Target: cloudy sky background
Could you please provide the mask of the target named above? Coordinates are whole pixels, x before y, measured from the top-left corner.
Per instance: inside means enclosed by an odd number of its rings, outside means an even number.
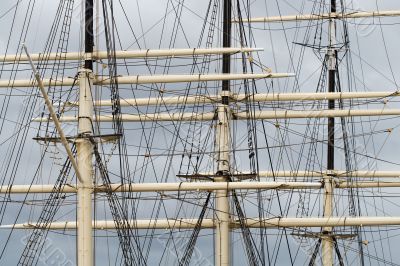
[[[186,0],[180,18],[180,23],[175,42],[170,42],[176,16],[173,6],[177,9],[178,1],[143,0],[139,1],[122,1],[124,11],[116,1],[115,17],[122,49],[152,49],[173,47],[178,48],[196,47],[206,11],[207,1]],[[394,91],[398,89],[400,64],[400,54],[397,50],[400,44],[399,25],[399,18],[373,19],[349,22],[350,42],[356,83],[350,85],[344,78],[343,83],[343,91],[347,91],[350,86],[352,90],[387,91]],[[303,60],[299,61],[301,47],[292,43],[303,41],[307,29],[303,26],[296,34],[296,26],[308,25],[291,23],[283,25],[278,23],[270,26],[261,24],[254,25],[253,31],[255,42],[254,46],[264,48],[257,56],[264,65],[269,67],[275,72],[296,72],[293,66],[302,64],[301,73],[296,73],[300,91],[315,91],[321,63],[310,48],[305,50]],[[3,0],[0,7],[0,54],[17,52],[21,33],[26,18],[25,11],[32,1],[22,0],[14,22],[13,20],[15,1]],[[58,1],[37,0],[25,42],[32,53],[42,51],[56,13]],[[266,1],[251,1],[251,16],[257,16],[287,14],[310,13],[313,1]],[[32,172],[36,169],[38,156],[43,149],[32,138],[36,133],[35,124],[28,134],[23,158],[17,173],[15,183],[23,184],[30,183]],[[358,147],[360,153],[371,147],[371,155],[378,154],[380,159],[398,163],[397,156],[400,146],[398,133],[395,129],[389,137],[379,135],[373,144],[369,143],[366,147]],[[23,108],[24,101],[17,97],[12,97],[7,118],[4,122],[0,137],[2,154],[8,154],[14,148],[6,140],[14,134],[13,130]],[[75,263],[75,237],[50,233],[51,246],[55,253],[62,251],[61,255]],[[395,10],[400,8],[397,0],[366,0],[364,1],[347,1],[350,9],[369,11],[374,10]],[[81,9],[78,1],[74,7],[69,47],[69,51],[82,51]],[[0,262],[4,265],[15,265],[22,247],[21,240],[27,232],[14,232]],[[262,92],[272,91],[289,92],[296,90],[294,78],[275,81],[273,86],[263,87],[263,83],[259,83]],[[198,245],[201,258],[208,258],[212,263],[212,237],[206,236],[200,239]],[[99,240],[96,253],[98,265],[114,264],[114,261],[105,262],[107,258],[107,242]],[[158,133],[153,147],[169,148],[171,135]],[[40,179],[34,182],[52,182],[58,168],[44,168]],[[394,119],[371,124],[377,129],[396,128],[399,123]],[[152,263],[158,262],[156,258],[163,249],[165,239],[158,237],[153,247],[154,257]],[[2,224],[14,223],[19,206],[9,208]],[[74,218],[73,206],[67,206],[63,213],[57,216],[58,221]],[[391,204],[387,203],[386,213],[395,216],[398,211],[396,197]],[[149,74],[150,70],[142,65],[130,70],[130,74]],[[396,170],[397,165],[380,162],[374,167],[383,170]],[[18,78],[29,78],[31,73],[27,65],[22,65]],[[99,19],[99,49],[105,48],[101,19]],[[234,255],[236,266],[245,263],[245,255],[236,251]],[[35,216],[26,208],[17,221],[22,222]],[[189,73],[189,68],[171,68],[170,73]],[[278,264],[285,265],[288,261],[284,251],[280,253]],[[248,169],[248,163],[244,153],[239,160],[243,169]],[[79,66],[76,62],[66,74],[73,77]],[[276,139],[277,133],[270,131],[271,144],[280,144]],[[156,163],[157,173],[161,172],[165,161],[161,159]],[[164,260],[164,264],[172,263],[175,254],[171,251],[170,257]],[[400,255],[391,253],[394,264],[400,262]],[[26,99],[28,92],[24,90],[15,90],[13,94],[21,93]],[[239,63],[233,65],[233,72],[239,72],[241,67]],[[150,68],[155,73],[163,73],[163,68]],[[343,160],[338,159],[338,169],[344,169]],[[10,72],[4,71],[2,79],[9,79]],[[1,231],[0,236],[5,240],[9,232]],[[221,40],[215,38],[213,46],[220,46]],[[174,210],[175,203],[168,203],[167,209]],[[170,85],[168,89],[178,89],[180,85]],[[211,71],[218,71],[219,67],[216,63]],[[209,93],[216,93],[218,89],[216,85]],[[394,108],[399,104],[394,102],[387,105]],[[300,251],[299,262],[306,257]],[[123,67],[118,74],[127,74]],[[382,247],[389,248],[389,242],[385,242]],[[114,238],[110,245],[118,245]],[[124,10],[128,15],[129,21],[125,19]],[[238,244],[234,247],[240,250],[242,245]],[[128,125],[129,129],[135,130],[135,126]],[[147,94],[139,91],[136,96]],[[131,153],[139,152],[132,147]],[[290,141],[301,141],[301,137]],[[279,160],[277,152],[274,162]],[[14,27],[10,36],[10,30],[13,23]],[[116,162],[112,161],[111,165],[116,167]],[[152,205],[148,202],[142,208]],[[298,244],[294,241],[290,245],[296,246]],[[205,236],[212,231],[204,231]],[[237,28],[234,35],[237,41]],[[382,105],[378,102],[373,108]],[[35,209],[35,215],[41,207]],[[315,36],[311,32],[310,39]],[[3,168],[6,161],[2,160]],[[62,154],[61,150],[53,148]],[[379,23],[386,24],[379,27]],[[11,69],[11,65],[4,68]],[[104,92],[105,99],[108,93]],[[127,97],[132,95],[122,94]],[[50,262],[41,261],[45,264]]]

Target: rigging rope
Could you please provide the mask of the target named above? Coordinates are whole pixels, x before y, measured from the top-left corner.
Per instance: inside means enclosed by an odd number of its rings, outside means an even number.
[[[18,263],[18,265],[28,266],[31,265],[36,265],[39,259],[39,257],[44,247],[44,242],[46,238],[49,231],[49,227],[54,220],[55,215],[60,208],[66,196],[66,193],[62,192],[67,184],[72,166],[71,162],[68,157],[65,161],[53,188],[51,192],[45,202],[35,226],[26,243],[23,251]],[[71,149],[72,152],[75,156],[76,152],[76,145],[74,144]]]

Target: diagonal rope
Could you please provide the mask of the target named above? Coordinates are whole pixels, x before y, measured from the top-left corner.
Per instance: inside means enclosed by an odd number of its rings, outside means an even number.
[[[183,257],[179,262],[179,266],[186,266],[190,265],[191,258],[198,238],[199,233],[201,229],[202,222],[204,218],[211,196],[211,192],[209,192],[200,214],[199,217],[190,237],[189,243],[187,244]]]
[[[334,246],[337,257],[338,257],[339,263],[340,266],[344,266],[343,258],[342,258],[336,237],[332,237],[332,241],[334,242]]]
[[[134,234],[128,220],[127,214],[125,210],[119,200],[116,194],[112,191],[110,178],[106,167],[103,163],[96,143],[92,137],[91,139],[92,144],[93,142],[95,159],[103,182],[103,184],[106,188],[106,196],[109,203],[113,219],[115,224],[120,245],[122,250],[124,263],[126,265],[146,265],[145,259],[142,254],[140,244],[134,236],[133,239],[134,239],[133,244],[131,238]]]
[[[318,253],[320,247],[322,242],[322,238],[319,238],[319,239],[316,245],[313,253],[311,257],[311,259],[308,265],[310,266],[314,266],[315,264],[315,263]]]
[[[237,213],[239,218],[240,226],[245,244],[246,252],[249,262],[250,265],[262,265],[263,260],[262,259],[259,253],[252,235],[250,229],[246,226],[245,215],[242,209],[236,193],[235,191],[232,191],[233,198]]]
[[[41,252],[44,246],[44,242],[47,236],[49,230],[49,226],[54,219],[55,215],[56,214],[65,198],[66,194],[62,192],[67,183],[69,174],[72,167],[71,161],[68,158],[63,165],[56,182],[48,198],[45,203],[34,229],[26,243],[25,247],[19,260],[18,265],[36,265],[39,258]],[[71,150],[75,156],[76,153],[76,148],[74,144]]]

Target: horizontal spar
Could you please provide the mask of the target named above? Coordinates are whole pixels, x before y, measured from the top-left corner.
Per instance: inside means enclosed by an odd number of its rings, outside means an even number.
[[[0,88],[26,88],[31,87],[29,88],[37,87],[37,84],[35,80],[0,80]],[[75,83],[75,79],[71,78],[65,78],[63,79],[58,80],[46,79],[42,79],[43,86],[47,87],[52,86],[71,86]]]
[[[272,218],[263,220],[248,218],[244,220],[246,227],[251,228],[276,228],[283,227],[287,228],[308,227],[338,227],[361,226],[400,226],[400,217],[337,217],[323,218],[315,217],[313,218]],[[169,229],[173,229],[177,230],[182,229],[190,229],[195,228],[198,220],[196,219],[178,219],[174,218],[164,219],[161,218],[156,220],[130,220],[129,223],[130,227],[136,229],[160,229],[164,230]],[[76,221],[67,221],[63,222],[50,222],[46,227],[51,230],[73,230],[77,228],[77,224]],[[93,222],[93,229],[104,230],[116,229],[115,221],[110,220],[108,221],[100,220]],[[6,225],[0,226],[0,229],[22,229],[45,228],[46,225],[37,225],[33,223],[22,223],[24,224]],[[202,229],[214,228],[218,221],[211,219],[203,219],[201,226]],[[241,228],[241,225],[239,221],[233,221],[229,224],[231,228]]]
[[[121,115],[121,121],[128,122],[141,122],[158,121],[162,122],[171,121],[209,121],[214,120],[216,115],[213,111],[208,113],[198,113],[200,114],[192,113],[170,113],[172,114],[164,113],[151,114],[133,115],[125,114]],[[112,122],[114,119],[112,115],[100,115],[102,116],[97,116],[93,118],[94,121],[101,122]],[[77,122],[78,118],[74,116],[61,116],[58,121],[65,122]],[[33,119],[33,122],[44,122],[49,120],[46,116],[42,118],[37,118]]]
[[[296,76],[291,73],[263,73],[261,74],[203,74],[181,75],[165,75],[143,76],[139,75],[137,76],[117,77],[118,84],[138,84],[161,83],[169,83],[192,82],[200,82],[215,81],[232,80],[255,79],[278,78],[283,78]],[[110,79],[106,76],[103,80],[98,76],[94,84],[99,85],[110,85]]]
[[[254,113],[253,119],[284,119],[307,118],[318,118],[341,117],[367,116],[396,116],[400,115],[400,109],[391,109],[357,110],[351,110],[353,109],[345,110],[327,110],[316,110],[298,111],[294,110],[282,111],[259,111]],[[234,118],[238,120],[243,120],[248,118],[248,114],[244,112],[234,114]]]
[[[282,78],[291,77],[295,75],[291,73],[260,73],[258,74],[201,74],[179,75],[152,75],[120,76],[115,78],[118,84],[131,84],[129,85],[138,84],[165,83],[199,82],[233,80],[253,79]],[[0,80],[0,88],[19,87],[35,87],[36,83],[32,80]],[[49,79],[43,79],[43,86],[71,86],[75,83],[73,78],[65,78],[61,80],[57,81]],[[97,76],[94,81],[94,85],[110,85],[110,80],[108,76],[101,77]]]
[[[247,95],[243,94],[233,95],[230,96],[231,101],[239,102],[250,101],[258,102],[281,101],[301,101],[324,100],[356,99],[369,98],[382,98],[400,96],[400,92],[396,91],[392,92],[356,92],[322,93],[276,93]],[[138,106],[161,105],[190,104],[202,104],[219,102],[221,97],[216,95],[198,95],[194,96],[161,97],[127,99],[120,99],[120,106]],[[112,100],[101,100],[94,103],[97,106],[112,106]],[[67,105],[78,106],[78,102],[68,102]]]
[[[321,178],[328,175],[340,178],[346,178],[350,177],[359,178],[400,178],[400,171],[377,171],[373,170],[369,171],[352,171],[350,172],[341,170],[321,171],[322,172],[314,171],[307,171],[301,170],[299,171],[260,171],[258,176],[263,177],[269,178],[278,177],[321,177]]]
[[[339,13],[310,14],[298,15],[280,16],[266,17],[248,18],[250,19],[244,18],[241,21],[246,23],[250,22],[251,23],[264,23],[283,22],[300,21],[321,20],[334,18],[335,19],[353,19],[357,18],[380,17],[387,17],[400,16],[400,10],[394,10],[392,11],[385,11],[363,12]],[[237,18],[232,22],[238,23],[239,21]]]
[[[242,53],[245,52],[262,51],[262,48],[237,48],[234,47],[230,48],[199,48],[177,49],[159,49],[137,50],[117,51],[111,55],[118,59],[125,59],[148,58],[160,57],[181,56],[194,56],[201,55],[224,54]],[[92,59],[95,60],[107,59],[108,55],[106,51],[96,51],[92,53],[71,52],[65,53],[32,54],[31,57],[33,61],[38,61],[45,60],[43,61],[64,60],[88,60]],[[12,54],[14,55],[0,55],[0,62],[10,62],[27,61],[28,59],[25,54],[18,55]]]
[[[319,189],[323,187],[322,182],[250,182],[246,181],[244,182],[192,182],[170,183],[142,183],[120,184],[111,184],[111,190],[114,192],[167,192],[190,191],[204,191],[227,190],[254,190],[258,189],[265,190],[271,190],[269,189],[280,190],[311,189]],[[20,194],[31,193],[50,193],[54,190],[54,185],[15,185],[11,186],[0,186],[0,193]],[[373,188],[396,187],[400,187],[400,182],[359,182],[361,181],[350,182],[340,181],[335,183],[335,188]],[[77,188],[75,185],[69,184],[59,191],[62,193],[77,193]],[[93,188],[94,192],[100,193],[109,191],[105,186],[98,186]]]
[[[400,182],[386,182],[382,181],[376,182],[360,182],[356,181],[352,182],[341,181],[343,182],[336,183],[335,186],[337,188],[391,188],[400,187]]]
[[[400,116],[400,109],[382,109],[360,110],[323,110],[297,111],[290,110],[286,111],[256,111],[251,118],[257,120],[293,119],[310,118],[346,117],[369,116]],[[125,114],[121,115],[121,121],[128,122],[151,122],[158,121],[162,122],[171,121],[207,121],[214,120],[216,117],[214,112],[210,112],[208,113],[167,113],[145,114],[134,115],[132,114]],[[102,115],[92,118],[96,121],[101,122],[112,122],[114,118],[110,115]],[[234,120],[247,120],[249,115],[246,112],[232,113]],[[78,118],[74,116],[62,116],[58,119],[62,122],[77,122]],[[48,116],[41,118],[37,118],[33,119],[33,122],[45,122],[49,120]]]
[[[183,182],[179,183],[142,183],[120,184],[111,184],[112,191],[117,192],[155,192],[178,191],[201,191],[245,189],[245,190],[252,189],[277,189],[281,190],[290,189],[296,189],[313,188],[318,189],[322,187],[321,182]],[[0,187],[0,193],[49,193],[53,191],[54,185],[14,185],[12,186],[4,186]],[[76,193],[77,189],[75,185],[67,185],[59,192],[66,193]],[[103,186],[99,186],[93,189],[96,192],[106,192],[107,188]]]
[[[279,93],[257,94],[247,96],[243,94],[235,96],[233,97],[238,101],[243,101],[247,99],[260,102],[267,101],[302,101],[325,100],[332,100],[351,99],[382,98],[396,96],[400,96],[400,92],[398,91],[387,92],[337,92],[329,93],[331,92],[317,93]]]

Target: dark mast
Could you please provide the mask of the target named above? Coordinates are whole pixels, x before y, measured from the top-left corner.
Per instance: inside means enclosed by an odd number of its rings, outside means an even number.
[[[93,23],[94,19],[93,4],[93,0],[85,0],[85,53],[89,54],[93,53],[94,41],[94,36]],[[93,60],[91,59],[86,59],[84,65],[86,70],[87,69],[93,70]]]

